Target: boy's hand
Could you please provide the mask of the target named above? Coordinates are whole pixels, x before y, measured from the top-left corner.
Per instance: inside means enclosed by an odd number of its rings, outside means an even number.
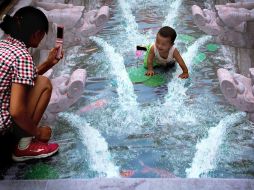
[[[189,74],[184,72],[185,73],[180,74],[179,77],[179,78],[183,79],[187,79],[189,76]]]
[[[154,71],[153,70],[149,70],[144,74],[148,76],[153,76],[154,75]]]

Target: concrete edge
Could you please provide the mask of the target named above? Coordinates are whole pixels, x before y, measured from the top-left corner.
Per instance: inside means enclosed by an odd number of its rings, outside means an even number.
[[[97,190],[149,190],[202,190],[254,190],[254,179],[225,179],[217,178],[195,179],[173,178],[96,178],[94,179],[67,179],[45,180],[4,180],[0,181],[0,189],[3,190],[61,190],[69,190],[71,189],[80,190],[88,189]]]

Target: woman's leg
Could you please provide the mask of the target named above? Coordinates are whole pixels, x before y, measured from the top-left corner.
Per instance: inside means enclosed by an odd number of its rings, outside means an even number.
[[[38,125],[43,115],[44,111],[45,111],[50,100],[51,95],[52,91],[52,87],[51,83],[49,79],[43,76],[38,76],[35,82],[35,86],[34,87],[30,89],[28,96],[28,112],[33,121],[36,126]],[[53,143],[49,144],[45,143],[41,144],[40,142],[34,142],[32,141],[32,137],[22,134],[19,132],[22,136],[23,135],[20,140],[19,139],[18,145],[14,152],[12,156],[13,160],[18,161],[23,161],[36,158],[42,158],[50,156],[58,151],[59,144]],[[47,136],[50,136],[51,132],[50,130],[50,134]]]
[[[34,87],[30,88],[28,95],[28,112],[29,116],[32,120],[34,123],[37,127],[49,102],[51,95],[52,90],[52,86],[50,80],[47,78],[43,76],[38,76],[35,82],[35,83]],[[27,132],[22,129],[17,125],[13,122],[14,123],[12,128],[14,136],[17,141],[20,141],[20,146],[25,147],[28,145],[31,140],[32,139],[25,140],[24,136],[25,137],[31,137]],[[51,129],[48,129],[46,135],[50,137],[51,133]]]
[[[34,87],[30,89],[28,97],[28,112],[33,121],[34,121],[35,125],[38,125],[47,107],[50,100],[51,95],[52,91],[52,86],[51,82],[47,77],[41,76],[39,75],[36,80],[35,82],[35,86]]]
[[[38,76],[35,82],[35,83],[34,87],[30,88],[30,90],[28,96],[28,113],[30,117],[33,121],[36,127],[38,125],[49,102],[51,95],[52,90],[52,86],[50,80],[47,78],[43,76]],[[18,142],[19,146],[19,148],[24,149],[29,145],[32,139],[32,138],[29,134],[14,123],[13,126],[13,133],[17,142]],[[44,138],[48,141],[51,135],[51,129],[47,128],[44,133],[49,138]],[[38,127],[38,132],[42,132],[40,130]]]

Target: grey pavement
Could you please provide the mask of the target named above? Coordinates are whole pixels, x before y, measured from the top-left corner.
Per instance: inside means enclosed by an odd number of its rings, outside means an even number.
[[[111,179],[103,178],[96,178],[94,179],[69,179],[47,180],[4,180],[0,181],[0,190],[73,190],[126,190],[254,190],[254,179],[224,179],[212,178],[200,179],[166,178],[109,178]]]

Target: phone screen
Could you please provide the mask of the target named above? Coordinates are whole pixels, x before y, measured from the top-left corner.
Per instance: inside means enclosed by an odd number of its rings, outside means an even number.
[[[57,38],[63,39],[63,27],[57,27]]]

